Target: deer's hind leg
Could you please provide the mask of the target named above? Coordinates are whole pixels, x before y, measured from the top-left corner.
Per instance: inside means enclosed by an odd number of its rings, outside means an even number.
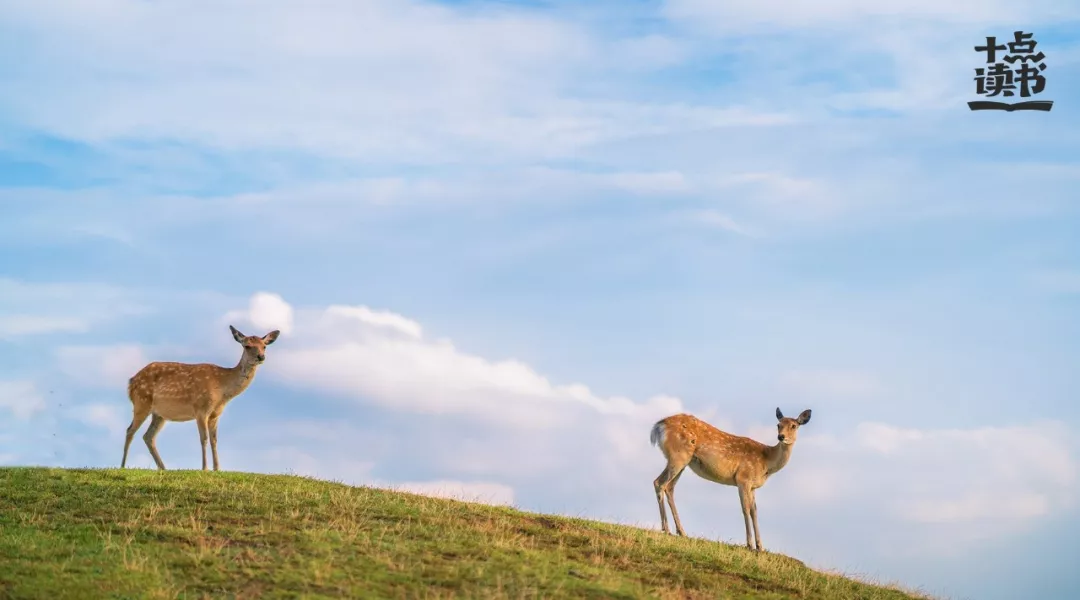
[[[165,470],[166,468],[160,456],[156,447],[156,437],[165,424],[165,419],[157,414],[153,414],[150,425],[144,434],[143,438],[159,470]]]
[[[664,533],[670,533],[664,502],[665,496],[670,506],[675,523],[677,535],[685,536],[673,497],[673,489],[682,473],[692,459],[692,454],[687,455],[681,454],[672,454],[668,459],[668,463],[663,471],[654,481],[654,485],[661,518],[661,527]]]
[[[133,393],[130,397],[133,405],[133,418],[129,426],[126,431],[124,448],[121,468],[125,468],[131,442],[133,441],[134,436],[150,414],[152,401],[151,398],[145,397],[137,393]]]
[[[684,471],[680,471],[672,480],[668,486],[666,492],[667,497],[675,523],[676,529],[676,533],[681,536],[686,536],[685,532],[681,524],[680,518],[678,514],[674,499],[674,490],[677,483]]]

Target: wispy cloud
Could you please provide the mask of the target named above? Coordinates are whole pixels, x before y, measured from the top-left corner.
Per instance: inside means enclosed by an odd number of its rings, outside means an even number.
[[[87,283],[31,283],[12,279],[0,278],[0,310],[7,314],[0,315],[0,339],[52,333],[86,333],[93,325],[129,315],[146,313],[145,305],[137,303],[121,289],[110,285]]]
[[[1021,6],[1006,0],[994,0],[982,2],[969,0],[945,4],[928,0],[907,0],[890,4],[865,3],[858,0],[830,0],[809,4],[796,0],[767,0],[760,2],[745,0],[726,1],[718,0],[667,0],[664,4],[665,13],[675,19],[696,23],[704,23],[711,27],[722,27],[733,33],[744,31],[745,26],[766,25],[795,29],[810,27],[857,26],[875,18],[892,21],[928,21],[953,25],[968,24],[1009,24],[1019,21],[1049,21],[1077,16],[1078,12],[1072,4],[1058,0],[1036,0]]]
[[[0,408],[8,410],[18,420],[28,419],[45,408],[45,402],[43,397],[34,382],[21,380],[0,380]]]
[[[202,13],[127,2],[90,4],[84,11],[62,12],[27,2],[6,6],[6,29],[29,35],[28,60],[8,76],[18,93],[5,95],[4,109],[23,124],[58,135],[94,143],[117,143],[130,138],[177,140],[219,149],[278,148],[377,161],[452,161],[466,150],[474,160],[503,160],[506,156],[566,157],[583,145],[663,133],[778,121],[777,117],[733,107],[592,99],[562,91],[574,77],[600,72],[611,64],[605,57],[613,49],[627,49],[618,64],[636,61],[645,70],[669,63],[679,52],[656,37],[599,39],[580,26],[534,12],[487,10],[466,14],[432,4],[377,2],[360,6],[347,2],[325,2],[319,12],[298,20],[285,1],[262,4],[258,33],[245,26],[250,17],[242,3],[220,4]],[[189,48],[149,43],[167,32],[181,39],[198,34],[202,44]],[[74,112],[68,99],[77,97],[80,110]],[[66,95],[47,94],[62,84]],[[282,88],[281,80],[301,83]]]
[[[704,225],[717,228],[738,234],[750,237],[757,237],[761,235],[759,232],[744,226],[737,222],[731,217],[716,210],[708,209],[691,213],[691,218],[695,221]]]

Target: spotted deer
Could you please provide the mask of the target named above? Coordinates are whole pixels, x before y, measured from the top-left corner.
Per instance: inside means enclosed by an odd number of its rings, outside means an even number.
[[[195,364],[172,362],[153,362],[145,366],[129,380],[128,394],[133,406],[133,420],[127,429],[121,468],[125,468],[130,444],[135,434],[149,415],[153,417],[143,438],[158,468],[165,471],[165,466],[156,448],[155,440],[167,421],[182,422],[195,420],[198,428],[202,452],[202,470],[207,470],[206,444],[209,439],[213,460],[213,470],[218,472],[217,432],[219,419],[228,402],[243,392],[254,379],[257,368],[265,361],[265,348],[276,340],[280,333],[277,329],[263,336],[246,336],[230,324],[230,329],[235,340],[243,346],[243,352],[237,366],[229,368],[207,363]]]
[[[709,481],[737,487],[743,513],[748,548],[755,550],[754,541],[751,537],[751,524],[757,552],[763,550],[758,527],[755,491],[764,485],[765,481],[788,463],[797,437],[798,428],[810,420],[812,410],[806,409],[796,418],[785,417],[777,407],[778,444],[770,447],[752,439],[727,433],[689,414],[672,415],[655,423],[650,434],[651,443],[659,446],[668,463],[654,483],[664,533],[670,533],[664,503],[665,496],[671,509],[678,535],[685,536],[674,501],[674,487],[687,465],[695,474]]]

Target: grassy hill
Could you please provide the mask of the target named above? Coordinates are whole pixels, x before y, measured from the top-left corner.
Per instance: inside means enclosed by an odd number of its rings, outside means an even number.
[[[703,540],[670,538],[653,531],[332,483],[298,477],[174,471],[0,468],[0,597],[50,599],[220,597],[489,598],[841,599],[902,599],[916,596],[810,570],[793,559]]]

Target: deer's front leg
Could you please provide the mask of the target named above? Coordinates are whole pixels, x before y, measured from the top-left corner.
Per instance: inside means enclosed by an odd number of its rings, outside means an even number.
[[[744,518],[747,546],[750,550],[754,550],[753,541],[751,537],[751,506],[752,500],[751,496],[752,492],[747,484],[741,482],[738,486],[739,497]]]
[[[761,552],[763,549],[761,538],[758,527],[757,509],[756,500],[756,490],[751,489],[749,494],[750,498],[750,509],[751,519],[753,526],[753,530],[757,551]]]
[[[213,471],[219,471],[219,463],[217,447],[217,436],[218,422],[220,415],[216,415],[209,418],[208,422],[209,438],[213,463]]]
[[[202,461],[202,470],[208,470],[206,449],[208,437],[208,418],[204,415],[195,417],[198,427],[201,447]]]

